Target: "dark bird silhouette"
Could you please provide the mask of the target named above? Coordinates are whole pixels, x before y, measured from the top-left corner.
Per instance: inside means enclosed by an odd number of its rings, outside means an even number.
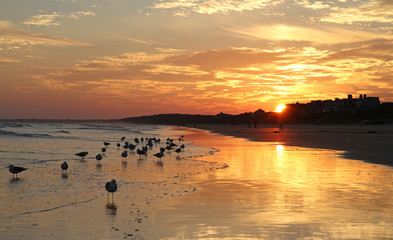
[[[160,151],[161,153],[165,152],[165,148],[161,147],[160,146]]]
[[[138,158],[141,158],[142,155],[146,154],[146,152],[142,150],[138,149],[137,148],[137,153],[140,157]]]
[[[106,183],[105,188],[107,190],[108,194],[107,197],[108,195],[108,206],[109,204],[109,193],[112,193],[112,204],[110,205],[114,205],[114,192],[116,192],[118,187],[115,179],[110,180],[112,181]]]
[[[125,140],[125,136],[123,136],[122,138],[121,136],[121,141]]]
[[[101,150],[102,153],[104,154],[106,152],[106,148],[104,146]]]
[[[88,154],[88,152],[81,152],[74,154],[82,158],[80,159],[83,160],[84,160],[84,156],[85,158]]]
[[[16,180],[17,178],[17,174],[23,171],[27,170],[27,168],[15,166],[14,165],[10,165],[7,167],[9,170],[9,172],[13,174],[13,180]]]
[[[131,151],[135,151],[134,150],[136,147],[137,146],[133,144],[129,144],[128,147]]]
[[[169,145],[171,147],[175,147],[179,145],[174,144],[176,143],[170,142]]]
[[[161,161],[161,157],[162,158],[164,154],[161,152],[155,154],[153,155],[159,159],[159,161]]]
[[[96,155],[97,165],[98,166],[100,166],[100,162],[98,161],[101,161],[103,157],[101,156],[103,155],[100,154]]]
[[[180,154],[181,150],[181,148],[178,148],[174,151],[179,154]]]
[[[103,143],[105,146],[109,146],[111,144],[109,142],[105,142]]]
[[[63,162],[61,165],[61,168],[63,173],[67,173],[67,170],[69,167],[67,162]]]
[[[180,148],[184,149],[185,147],[185,145],[183,144],[181,144]]]
[[[139,139],[137,138],[134,139],[135,143],[139,143]]]
[[[121,154],[122,158],[122,161],[125,162],[125,159],[128,155],[127,151],[123,151]]]

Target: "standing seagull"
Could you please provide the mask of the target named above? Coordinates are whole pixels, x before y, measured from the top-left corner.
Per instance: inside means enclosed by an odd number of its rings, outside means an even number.
[[[109,204],[109,193],[112,193],[112,204],[110,205],[114,205],[114,191],[115,193],[118,187],[115,179],[110,180],[112,181],[106,183],[105,188],[108,192],[108,199],[107,197],[108,201],[108,206]]]
[[[101,166],[100,161],[102,160],[102,156],[103,155],[100,154],[96,155],[97,165],[97,166]]]
[[[159,161],[161,161],[161,159],[163,156],[164,155],[163,152],[160,152],[153,155],[159,159]]]
[[[82,152],[74,154],[82,158],[80,159],[83,160],[84,160],[84,156],[85,158],[88,154],[88,152]]]
[[[121,153],[122,158],[122,162],[126,162],[126,160],[125,160],[128,155],[128,154],[126,150]]]
[[[66,174],[67,174],[68,164],[67,162],[63,162],[61,165],[62,172]]]
[[[181,148],[177,148],[175,151],[177,154],[177,158],[181,157],[180,156],[180,152],[182,151]]]
[[[17,174],[23,171],[27,170],[27,168],[15,166],[13,165],[9,165],[7,168],[9,169],[9,173],[10,171],[13,175],[13,180],[17,180]],[[15,174],[15,179],[14,177]]]

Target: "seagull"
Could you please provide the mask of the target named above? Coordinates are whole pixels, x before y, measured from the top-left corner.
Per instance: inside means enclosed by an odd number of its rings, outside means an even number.
[[[63,172],[67,173],[67,171],[68,167],[69,167],[67,162],[63,162],[61,165],[62,172],[65,173]]]
[[[170,141],[169,146],[172,147],[179,146],[175,144],[176,143],[171,142]]]
[[[181,148],[178,148],[174,151],[177,153],[178,153],[178,156],[180,154],[181,150]]]
[[[128,154],[127,151],[125,151],[121,153],[123,163],[124,162],[126,162],[125,158],[129,155]]]
[[[82,158],[80,159],[83,160],[84,160],[84,156],[85,158],[88,154],[88,152],[82,152],[74,154]]]
[[[103,155],[100,154],[96,155],[97,165],[98,167],[100,165],[99,162],[100,161],[102,160],[102,156]]]
[[[146,154],[146,152],[142,150],[138,149],[137,148],[137,153],[140,157],[139,159],[141,159],[141,154],[142,155]]]
[[[105,188],[108,192],[108,206],[109,204],[109,193],[112,193],[112,205],[114,205],[114,191],[115,193],[118,187],[115,179],[110,180],[112,181],[106,183]]]
[[[17,178],[17,174],[23,171],[27,170],[27,168],[15,166],[14,165],[10,165],[7,167],[9,170],[9,172],[13,174],[13,180],[16,180]],[[14,177],[15,174],[15,179]]]
[[[159,159],[159,161],[161,161],[161,157],[162,158],[164,154],[161,152],[155,154],[153,155]]]
[[[106,152],[106,148],[104,146],[101,150],[102,153],[104,154]]]

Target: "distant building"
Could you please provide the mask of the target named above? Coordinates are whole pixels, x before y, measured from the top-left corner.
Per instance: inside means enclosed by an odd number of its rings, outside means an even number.
[[[334,100],[316,100],[309,103],[302,104],[298,102],[294,104],[287,104],[286,106],[288,111],[297,112],[303,114],[315,113],[330,112],[351,111],[355,111],[361,109],[365,109],[370,108],[374,109],[378,107],[380,103],[379,97],[367,97],[366,93],[365,95],[360,94],[359,98],[355,98],[354,99],[352,95],[348,95],[348,98],[341,99],[337,98]]]

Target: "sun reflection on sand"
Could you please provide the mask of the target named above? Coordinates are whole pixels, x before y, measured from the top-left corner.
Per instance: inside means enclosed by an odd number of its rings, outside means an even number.
[[[231,238],[252,239],[258,238],[273,239],[351,239],[356,236],[360,239],[369,239],[384,236],[393,237],[393,210],[392,195],[393,189],[391,177],[393,171],[390,167],[341,158],[341,152],[329,150],[285,146],[280,144],[253,142],[242,139],[216,135],[210,142],[203,134],[199,133],[194,135],[196,144],[204,144],[216,147],[221,151],[212,156],[204,157],[204,161],[215,161],[227,163],[229,167],[209,175],[201,175],[196,181],[201,190],[180,200],[173,201],[170,209],[161,209],[157,215],[157,221],[169,223],[162,226],[167,231],[174,227],[174,232],[189,239],[196,239],[208,230],[211,238],[227,239]],[[188,221],[180,223],[172,220],[182,216],[187,216]],[[195,223],[205,224],[198,227]]]

